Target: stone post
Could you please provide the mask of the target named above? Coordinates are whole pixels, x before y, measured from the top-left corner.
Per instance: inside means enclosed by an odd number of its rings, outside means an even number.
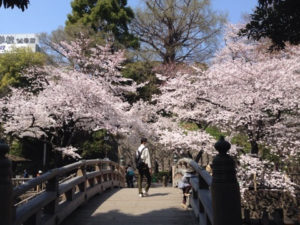
[[[9,151],[9,146],[3,142],[1,140],[0,142],[0,197],[1,201],[0,206],[0,218],[1,224],[10,225],[12,224],[12,200],[13,202],[12,193],[12,183],[11,179],[12,177],[11,164],[10,160],[5,157],[5,156]]]
[[[228,142],[224,140],[224,137],[221,137],[219,141],[214,145],[215,149],[220,153],[214,158],[212,166],[213,172],[213,176],[211,188],[212,199],[213,215],[213,225],[242,225],[241,212],[241,205],[239,185],[236,178],[235,163],[234,161],[227,153],[231,146]]]
[[[81,166],[78,168],[77,172],[77,176],[81,176],[85,178],[85,181],[83,182],[78,185],[80,192],[85,192],[86,190],[87,185],[86,176],[86,164],[85,160],[80,161],[82,162]]]
[[[165,174],[162,178],[162,181],[163,187],[167,187],[168,183],[167,175],[166,177]]]

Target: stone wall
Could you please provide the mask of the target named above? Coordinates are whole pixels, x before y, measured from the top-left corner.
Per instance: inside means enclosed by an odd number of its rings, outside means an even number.
[[[242,201],[242,208],[250,210],[250,218],[257,219],[262,218],[262,214],[265,209],[271,216],[274,210],[279,208],[283,209],[285,220],[297,221],[299,220],[300,206],[300,194],[299,190],[297,196],[293,197],[289,194],[280,190],[246,190],[244,195],[244,199]]]

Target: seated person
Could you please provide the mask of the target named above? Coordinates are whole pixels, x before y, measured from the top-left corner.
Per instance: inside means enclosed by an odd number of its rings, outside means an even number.
[[[190,179],[193,175],[194,170],[187,170],[181,180],[178,184],[178,188],[182,189],[183,193],[183,197],[182,206],[183,208],[187,209],[189,204],[187,204],[187,197],[189,197],[191,188],[192,188],[190,181]]]

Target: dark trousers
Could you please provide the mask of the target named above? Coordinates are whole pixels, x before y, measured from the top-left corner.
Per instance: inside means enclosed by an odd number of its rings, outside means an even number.
[[[190,186],[186,186],[188,187],[184,187],[182,190],[183,192],[183,204],[186,204],[187,196],[184,194],[189,194],[190,191],[192,187]]]
[[[128,174],[126,176],[127,187],[132,188],[133,188],[134,184],[133,186],[133,176]]]
[[[151,177],[150,172],[148,167],[145,167],[139,170],[138,179],[138,188],[139,194],[142,194],[142,185],[143,177],[145,176],[147,180],[147,183],[145,187],[145,190],[147,193],[149,189],[151,184]]]

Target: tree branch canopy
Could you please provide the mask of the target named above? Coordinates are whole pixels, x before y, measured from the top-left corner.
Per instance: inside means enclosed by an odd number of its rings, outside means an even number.
[[[28,9],[29,0],[0,0],[0,7],[2,7],[2,4],[4,8],[14,8],[15,6],[22,9],[23,12],[27,7]]]
[[[240,35],[248,36],[255,40],[259,40],[266,37],[270,38],[272,41],[271,49],[281,49],[285,47],[285,42],[289,42],[291,44],[296,45],[300,44],[300,1],[294,0],[259,0],[259,3],[255,10],[251,16],[251,20],[246,26],[246,27],[240,30]]]
[[[134,17],[134,13],[132,9],[127,6],[127,1],[125,0],[73,0],[71,4],[72,8],[72,13],[68,14],[68,18],[66,22],[66,28],[76,24],[81,24],[84,26],[92,28],[96,32],[103,32],[109,35],[113,34],[113,38],[118,42],[124,45],[125,47],[138,48],[139,44],[137,38],[128,32],[128,25]]]
[[[132,20],[131,29],[132,33],[140,39],[140,41],[144,43],[144,48],[154,51],[163,61],[164,63],[168,63],[197,60],[201,62],[212,56],[212,54],[216,48],[218,38],[221,33],[221,28],[225,21],[225,16],[210,9],[210,2],[207,0],[147,0],[145,10],[138,9],[136,13],[136,18]]]

